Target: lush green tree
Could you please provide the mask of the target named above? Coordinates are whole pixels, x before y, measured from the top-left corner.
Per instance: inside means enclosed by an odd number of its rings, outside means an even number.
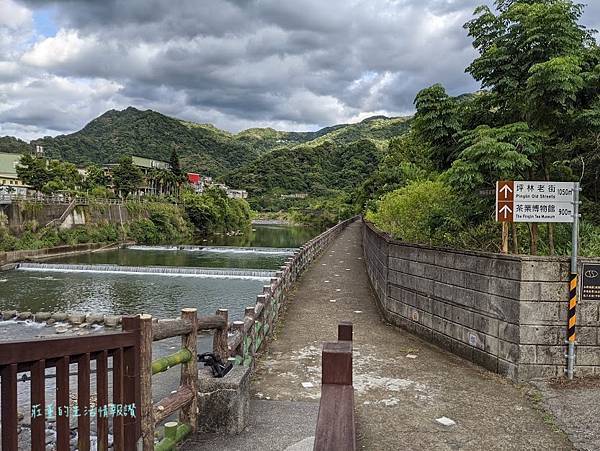
[[[178,180],[182,179],[183,175],[183,171],[182,171],[179,159],[178,153],[176,147],[173,147],[170,158],[170,167],[171,171],[177,180]]]
[[[460,154],[458,159],[454,161],[452,167],[444,176],[457,190],[461,190],[463,193],[472,191],[482,187],[493,188],[497,180],[518,179],[527,178],[533,165],[532,161],[541,150],[543,139],[543,135],[533,132],[526,123],[515,123],[503,127],[493,128],[483,125],[471,131],[465,133],[461,140],[461,144],[464,148]]]
[[[377,204],[377,210],[366,215],[368,219],[397,238],[411,242],[418,242],[432,244],[447,244],[457,232],[461,230],[461,202],[450,186],[440,181],[425,180],[413,182],[404,187],[385,195]]]
[[[415,104],[417,110],[413,125],[413,129],[421,139],[431,147],[431,158],[440,169],[446,169],[451,163],[456,147],[456,135],[460,128],[456,112],[458,107],[456,100],[448,95],[442,85],[437,84],[419,92],[416,97]]]
[[[424,180],[436,176],[435,168],[429,157],[429,147],[421,141],[414,131],[397,138],[390,140],[386,154],[375,171],[359,185],[354,194],[355,199],[354,203],[356,211],[364,211],[374,208],[374,203],[384,194],[395,190],[412,181]]]
[[[251,212],[249,205],[244,199],[232,199],[228,198],[225,192],[219,188],[213,187],[206,190],[201,194],[194,193],[190,191],[184,192],[181,197],[184,208],[190,220],[201,234],[207,234],[217,232],[226,232],[244,229],[250,224]]]
[[[50,160],[48,163],[48,170],[52,179],[51,181],[57,186],[63,186],[62,190],[75,190],[82,186],[82,179],[81,175],[78,171],[76,166],[72,163],[55,160]],[[45,189],[49,192],[54,191],[51,189]]]
[[[92,190],[98,187],[102,187],[106,188],[110,182],[110,178],[106,174],[103,168],[97,165],[91,165],[86,168],[86,173],[83,181],[83,185],[86,190]]]
[[[466,70],[494,94],[498,113],[504,117],[504,123],[523,121],[527,119],[531,104],[527,95],[528,88],[542,87],[528,80],[533,75],[545,72],[547,77],[551,72],[555,82],[557,73],[567,74],[570,80],[560,82],[569,85],[577,82],[576,71],[573,67],[574,60],[559,60],[553,63],[548,63],[555,58],[580,57],[584,49],[595,44],[592,34],[578,23],[584,7],[569,0],[513,0],[495,2],[500,12],[496,15],[488,6],[482,5],[475,10],[476,18],[464,25],[473,39],[473,45],[480,55]],[[572,89],[567,86],[559,90],[567,92]],[[539,64],[545,64],[546,68],[534,68]]]
[[[112,178],[116,189],[119,194],[126,198],[131,193],[137,191],[143,180],[143,174],[139,168],[134,165],[131,157],[125,156],[120,159],[119,164],[113,168]]]
[[[48,169],[48,165],[46,160],[42,158],[39,158],[32,154],[28,153],[23,154],[16,169],[19,179],[37,191],[41,191],[45,184],[52,180],[52,175]]]

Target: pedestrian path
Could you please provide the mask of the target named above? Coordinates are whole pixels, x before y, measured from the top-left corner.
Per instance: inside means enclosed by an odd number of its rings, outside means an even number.
[[[273,403],[274,409],[277,402],[300,403],[304,408],[311,402],[318,404],[320,393],[320,356],[322,341],[335,341],[338,321],[351,320],[354,324],[354,380],[359,448],[370,450],[473,450],[572,449],[568,439],[544,416],[530,387],[516,385],[382,321],[369,284],[363,259],[361,241],[361,223],[357,222],[348,227],[300,279],[290,296],[275,339],[258,363],[251,389],[253,399]],[[306,424],[308,419],[298,410],[297,422],[304,425],[304,437],[296,436],[299,450],[310,441],[314,428]],[[272,440],[264,449],[285,449]],[[273,429],[273,436],[282,433]]]

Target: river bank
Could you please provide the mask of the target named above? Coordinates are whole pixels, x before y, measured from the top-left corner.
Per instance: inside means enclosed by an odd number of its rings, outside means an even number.
[[[0,252],[0,270],[6,270],[13,269],[13,264],[25,260],[40,260],[53,257],[59,257],[82,254],[102,250],[107,250],[117,248],[134,242],[102,242],[100,243],[89,243],[57,246],[32,250],[21,250],[4,252]]]

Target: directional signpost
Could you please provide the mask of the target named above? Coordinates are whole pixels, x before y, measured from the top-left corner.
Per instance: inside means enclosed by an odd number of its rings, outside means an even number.
[[[568,324],[568,332],[567,377],[572,380],[575,355],[575,337],[577,290],[577,266],[578,244],[579,214],[579,183],[573,182],[522,181],[497,181],[496,186],[496,220],[503,223],[503,251],[508,253],[508,225],[512,222],[543,223],[572,223],[572,246],[570,288]]]
[[[575,183],[562,182],[502,181],[497,183],[496,196],[496,219],[501,222],[513,222],[546,223],[553,222],[574,223],[574,209]]]

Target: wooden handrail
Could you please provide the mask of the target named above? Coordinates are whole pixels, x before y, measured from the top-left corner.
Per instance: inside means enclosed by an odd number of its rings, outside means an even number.
[[[180,386],[176,392],[169,395],[154,405],[154,417],[155,425],[163,421],[178,410],[191,402],[195,396],[195,393],[191,387],[186,385],[187,386]]]
[[[192,325],[191,321],[180,318],[175,319],[167,319],[159,320],[152,324],[153,341],[157,341],[172,337],[186,335],[192,332]],[[226,322],[221,316],[215,315],[207,316],[197,317],[196,331],[220,329],[226,328]]]
[[[184,348],[174,353],[167,356],[165,356],[153,361],[151,366],[152,370],[152,376],[166,371],[174,366],[181,364],[187,363],[194,357],[188,349]]]

